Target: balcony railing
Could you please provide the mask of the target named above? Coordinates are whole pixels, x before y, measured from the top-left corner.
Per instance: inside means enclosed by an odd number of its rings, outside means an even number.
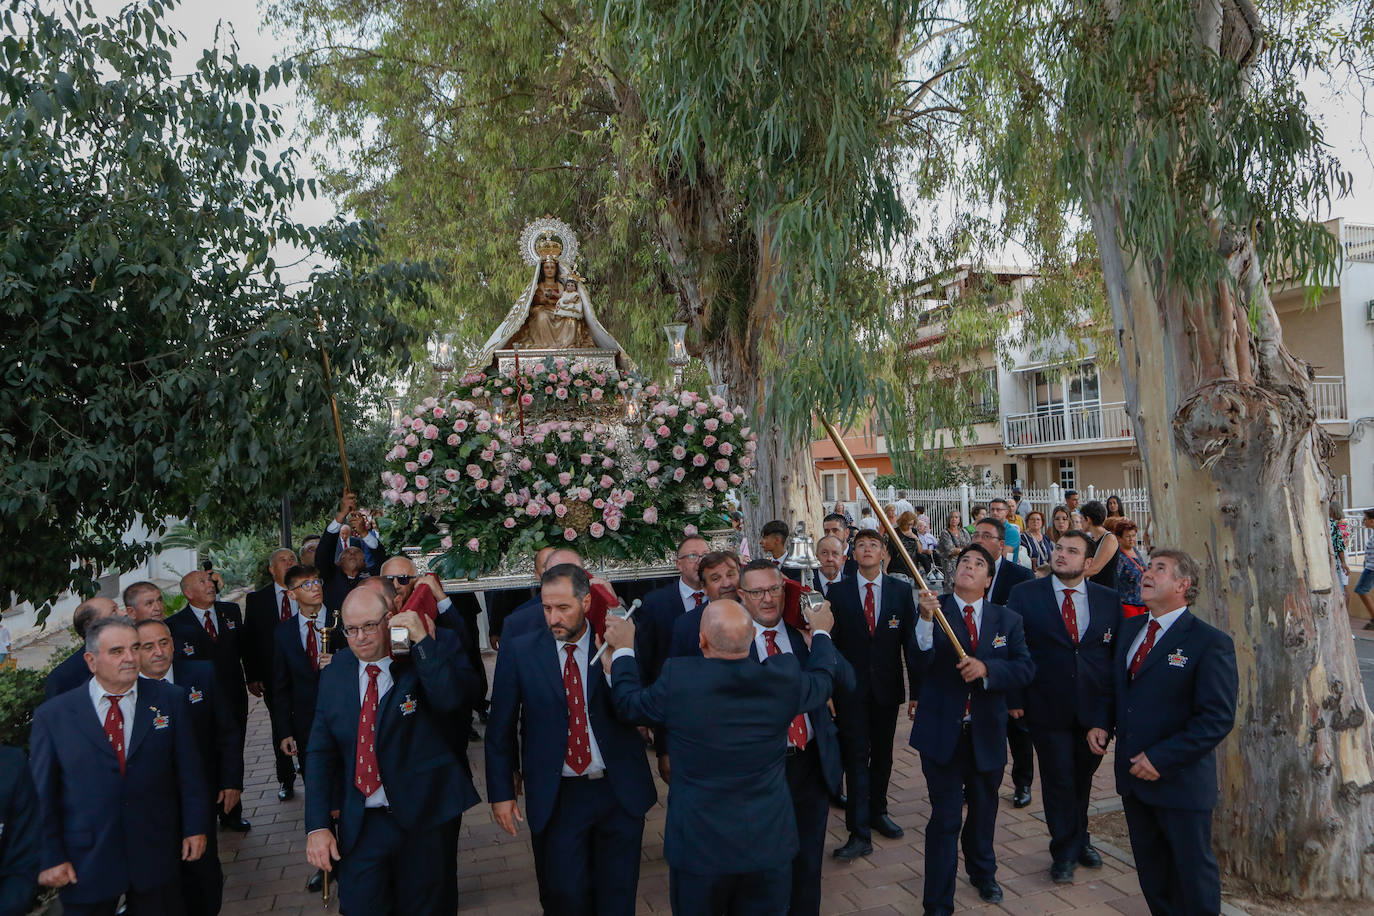
[[[1314,381],[1313,404],[1319,421],[1334,422],[1349,420],[1346,398],[1345,380],[1343,376],[1316,376]]]
[[[1052,406],[1036,412],[1005,416],[1004,421],[1004,443],[1006,448],[1013,451],[1038,447],[1082,443],[1104,443],[1128,440],[1134,437],[1125,402],[1111,402]]]

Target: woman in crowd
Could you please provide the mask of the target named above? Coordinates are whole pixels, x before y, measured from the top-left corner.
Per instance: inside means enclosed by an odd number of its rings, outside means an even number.
[[[1044,529],[1045,525],[1043,513],[1038,510],[1031,510],[1025,518],[1025,529],[1022,535],[1022,547],[1031,569],[1035,569],[1048,561],[1054,546]],[[1067,524],[1067,515],[1065,515],[1065,524]]]
[[[929,571],[929,557],[923,557],[920,551],[920,541],[914,528],[917,518],[914,512],[904,512],[894,520],[898,537],[906,551],[925,573]],[[915,581],[916,576],[905,563],[898,551],[892,549],[888,572],[904,575]]]
[[[934,563],[935,557],[935,551],[938,545],[938,539],[930,530],[928,518],[923,515],[916,515],[914,526],[916,539],[920,553],[913,555],[921,567],[924,574],[929,574]]]
[[[1070,511],[1063,505],[1059,505],[1052,510],[1051,524],[1048,536],[1052,543],[1056,543],[1061,535],[1070,529],[1071,525]]]
[[[988,511],[986,505],[976,505],[971,508],[971,522],[967,525],[966,530],[971,536],[978,522],[987,515]]]
[[[961,512],[952,509],[948,515],[946,529],[938,536],[937,549],[945,579],[951,582],[954,567],[959,551],[971,542],[971,534],[963,527]]]
[[[1085,531],[1093,542],[1092,554],[1087,570],[1087,576],[1090,580],[1115,590],[1118,544],[1116,536],[1105,528],[1106,514],[1105,506],[1099,501],[1091,500],[1082,507],[1082,514],[1086,526]]]
[[[1125,518],[1125,515],[1122,502],[1117,495],[1111,494],[1106,499],[1105,504],[1108,520]]]
[[[1115,532],[1118,542],[1118,563],[1116,577],[1117,589],[1122,603],[1124,616],[1129,617],[1136,616],[1146,611],[1140,592],[1141,577],[1148,563],[1148,558],[1137,545],[1138,525],[1129,519],[1122,519],[1116,524]]]

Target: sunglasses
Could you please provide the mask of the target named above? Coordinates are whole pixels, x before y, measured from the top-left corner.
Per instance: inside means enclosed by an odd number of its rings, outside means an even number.
[[[395,584],[404,586],[410,583],[416,577],[408,574],[400,574],[396,575],[386,575],[381,577]]]

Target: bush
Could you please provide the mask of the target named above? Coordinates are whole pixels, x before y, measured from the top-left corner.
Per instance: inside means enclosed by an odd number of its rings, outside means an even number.
[[[209,551],[209,558],[224,580],[226,590],[243,586],[252,587],[269,579],[268,562],[276,543],[260,535],[237,535],[227,539],[224,544]]]
[[[55,651],[47,664],[40,669],[0,668],[0,745],[19,747],[27,752],[34,711],[44,700],[44,687],[46,676],[50,670],[70,655],[77,645],[73,633],[73,643]]]

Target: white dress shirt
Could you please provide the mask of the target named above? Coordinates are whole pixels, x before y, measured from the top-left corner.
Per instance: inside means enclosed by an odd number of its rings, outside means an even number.
[[[843,578],[843,572],[834,579],[830,581],[818,569],[815,576],[816,586],[823,596],[828,599],[828,592],[831,587]]]
[[[604,772],[605,764],[590,719],[590,680],[588,674],[588,663],[592,629],[589,622],[584,627],[582,637],[573,643],[554,640],[557,661],[558,681],[562,684],[564,667],[567,657],[564,646],[575,645],[574,658],[578,667],[579,677],[583,691],[583,707],[586,713],[591,762],[581,775],[576,772],[564,762],[561,773],[563,777],[589,776]]]
[[[1188,609],[1186,605],[1158,617],[1150,616],[1159,626],[1152,651],[1159,646],[1160,642],[1171,625]],[[1143,643],[1149,630],[1148,620],[1131,644],[1126,655],[1126,665],[1128,669],[1131,661]]]
[[[1064,584],[1056,576],[1050,575],[1056,606],[1062,611],[1064,593],[1067,589],[1071,594],[1074,607],[1077,627],[1076,639],[1081,639],[1089,627],[1090,619],[1090,611],[1087,597],[1086,580],[1082,580],[1075,586],[1071,587]]]
[[[875,625],[882,615],[882,574],[873,580],[868,579],[860,572],[856,572],[856,580],[858,584],[858,592],[861,610],[866,605],[867,587],[871,582],[873,586],[873,591],[875,610]]]
[[[370,680],[366,669],[369,664],[377,665],[381,670],[377,677],[378,707],[378,721],[382,706],[387,700],[387,694],[395,683],[390,671],[392,657],[384,657],[377,661],[368,663],[358,659],[359,700],[361,704],[364,700]],[[377,808],[389,806],[384,783],[377,790],[365,799],[365,808]],[[383,771],[382,776],[384,781],[387,774]]]
[[[119,705],[123,718],[123,734],[126,760],[133,728],[135,714],[137,707],[137,681],[119,700]],[[93,703],[99,725],[103,733],[106,718],[111,704],[105,697],[113,693],[102,686],[93,676],[88,682],[88,691]]]
[[[755,621],[754,626],[754,642],[758,658],[762,661],[769,657],[766,633],[771,632],[776,633],[775,642],[781,654],[793,654],[790,638],[780,621],[778,625],[767,629]],[[809,714],[804,713],[806,726],[808,742],[815,737],[815,731]]]
[[[915,633],[919,650],[928,651],[933,647],[934,620],[926,620],[923,616],[918,616],[915,626]],[[965,607],[972,607],[975,627],[981,643],[982,633],[982,624],[981,619],[984,602],[982,598],[966,603],[956,595],[952,595],[961,618]]]
[[[680,597],[682,602],[684,611],[689,611],[694,610],[697,606],[697,602],[693,596],[698,593],[703,596],[703,603],[705,603],[705,595],[704,588],[694,589],[690,588],[680,577],[678,584]]]

